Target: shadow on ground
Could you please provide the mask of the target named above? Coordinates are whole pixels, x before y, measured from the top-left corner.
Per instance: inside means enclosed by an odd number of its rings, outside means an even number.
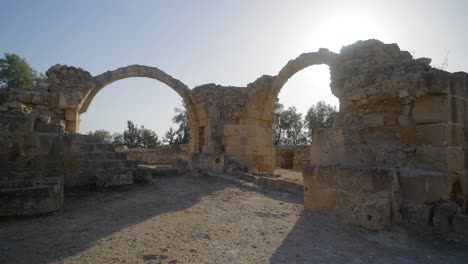
[[[139,223],[164,213],[183,210],[194,205],[203,197],[233,184],[227,182],[189,176],[175,176],[169,180],[162,178],[153,180],[153,185],[135,185],[123,188],[98,192],[79,191],[66,193],[64,207],[62,212],[47,215],[40,217],[0,219],[0,263],[47,263],[60,260],[83,251],[96,241],[122,229]]]
[[[292,229],[270,258],[269,263],[468,263],[468,243],[462,240],[444,237],[431,231],[424,233],[413,226],[398,225],[387,231],[369,231],[348,225],[331,216],[318,215],[304,210]]]

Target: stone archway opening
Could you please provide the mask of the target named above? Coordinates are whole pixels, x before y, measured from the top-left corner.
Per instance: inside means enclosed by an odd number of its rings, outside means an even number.
[[[281,88],[276,98],[274,111],[273,136],[272,144],[275,155],[274,175],[279,175],[286,180],[290,180],[302,182],[303,178],[302,172],[304,167],[310,164],[311,160],[310,154],[312,145],[313,136],[313,132],[319,128],[324,128],[331,127],[333,112],[339,110],[339,101],[337,97],[331,93],[330,82],[331,77],[329,65],[311,65],[293,74]]]
[[[108,71],[94,77],[94,81],[95,85],[89,90],[80,105],[78,112],[78,116],[75,127],[77,132],[79,125],[79,115],[85,113],[97,94],[104,88],[117,81],[130,78],[140,77],[152,79],[164,84],[171,89],[181,97],[190,129],[190,143],[188,148],[190,153],[194,153],[197,149],[201,148],[198,141],[199,121],[206,116],[198,104],[190,89],[185,84],[169,75],[163,71],[155,67],[136,65],[129,65],[131,66],[122,67],[112,71]]]
[[[150,78],[128,77],[108,84],[104,87],[93,98],[86,112],[80,115],[80,132],[85,135],[90,131],[100,130],[101,134],[107,131],[113,138],[107,138],[106,143],[112,143],[118,152],[126,152],[128,160],[136,160],[141,168],[173,168],[185,166],[190,152],[190,131],[193,124],[185,118],[188,111],[180,95],[165,85]],[[131,146],[129,142],[124,140],[124,131],[128,131],[128,121],[135,125],[139,135],[147,135],[144,139]],[[158,145],[152,140],[155,131],[158,140]],[[166,138],[166,133],[172,133],[172,139]],[[177,115],[178,123],[172,121]]]
[[[156,133],[161,141],[161,139],[171,126],[175,130],[177,125],[173,123],[172,119],[175,115],[175,108],[180,110],[186,112],[185,106],[181,97],[163,84],[147,78],[132,77],[117,81],[108,85],[95,96],[86,111],[80,115],[79,133],[83,134],[98,129],[104,129],[110,132],[123,132],[127,127],[127,121],[131,121],[136,124],[152,130]]]

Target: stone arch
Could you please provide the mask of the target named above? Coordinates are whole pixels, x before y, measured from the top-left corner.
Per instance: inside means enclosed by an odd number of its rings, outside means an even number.
[[[270,120],[273,113],[274,105],[281,90],[288,80],[298,72],[310,66],[324,64],[333,67],[334,63],[338,56],[338,54],[331,52],[327,49],[319,49],[318,52],[303,53],[295,59],[289,61],[280,71],[276,76],[270,77],[271,79],[268,85],[259,87],[253,83],[250,93],[251,94],[251,98],[249,106],[249,110],[253,110],[253,114],[258,118],[266,120]],[[257,82],[265,76],[256,81]]]
[[[321,49],[317,52],[305,53],[287,63],[276,76],[269,76],[265,75],[248,85],[247,90],[249,97],[244,123],[249,125],[249,128],[253,131],[248,139],[248,149],[242,150],[246,153],[242,156],[245,161],[256,163],[250,168],[253,170],[272,172],[275,166],[275,150],[273,146],[272,127],[275,119],[274,108],[275,103],[282,88],[288,80],[298,72],[312,65],[326,64],[333,70],[334,65],[338,55],[325,49]]]
[[[187,114],[191,128],[191,137],[190,148],[193,152],[197,147],[197,141],[198,135],[197,133],[200,120],[205,119],[206,115],[189,88],[184,83],[161,70],[155,67],[140,65],[129,65],[131,66],[122,67],[112,71],[108,71],[94,77],[94,81],[95,85],[89,91],[83,100],[78,112],[81,114],[87,111],[89,106],[96,95],[100,91],[105,87],[113,82],[127,78],[138,77],[143,77],[157,80],[165,84],[174,90],[178,94],[180,95],[184,102],[187,112]]]

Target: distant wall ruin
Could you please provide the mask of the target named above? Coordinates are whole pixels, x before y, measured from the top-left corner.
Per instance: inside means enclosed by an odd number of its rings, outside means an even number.
[[[162,145],[152,149],[145,149],[141,148],[127,149],[120,152],[126,153],[126,155],[128,160],[134,160],[141,164],[148,164],[168,166],[173,168],[180,167],[185,167],[187,166],[190,153],[189,145],[181,144],[175,144],[173,145]]]
[[[310,164],[310,159],[311,145],[275,145],[275,157],[276,161],[275,164],[276,168],[293,169],[297,170],[302,169],[306,166]]]

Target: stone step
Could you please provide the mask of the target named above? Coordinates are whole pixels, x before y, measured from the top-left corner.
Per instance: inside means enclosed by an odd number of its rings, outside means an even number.
[[[134,179],[137,182],[143,182],[147,183],[151,181],[153,177],[170,176],[179,176],[188,173],[188,169],[166,168],[155,168],[141,167],[139,166],[138,168],[133,171]]]
[[[129,185],[133,184],[133,180],[134,181],[132,172],[129,170],[123,170],[116,172],[118,171],[111,172],[105,171],[97,174],[96,177],[96,186],[99,188],[105,188]]]
[[[71,151],[76,153],[77,152],[115,152],[115,146],[111,144],[101,143],[73,143],[72,146]]]
[[[71,157],[77,159],[86,159],[93,160],[97,159],[120,160],[126,160],[127,158],[127,154],[122,152],[82,152],[78,153],[72,153]]]
[[[12,181],[4,181],[0,182],[0,216],[21,216],[42,214],[59,210],[62,208],[63,202],[63,186],[60,178],[43,178],[41,179],[18,180]]]
[[[456,233],[463,234],[468,236],[468,214],[455,214],[452,221],[454,232]]]

